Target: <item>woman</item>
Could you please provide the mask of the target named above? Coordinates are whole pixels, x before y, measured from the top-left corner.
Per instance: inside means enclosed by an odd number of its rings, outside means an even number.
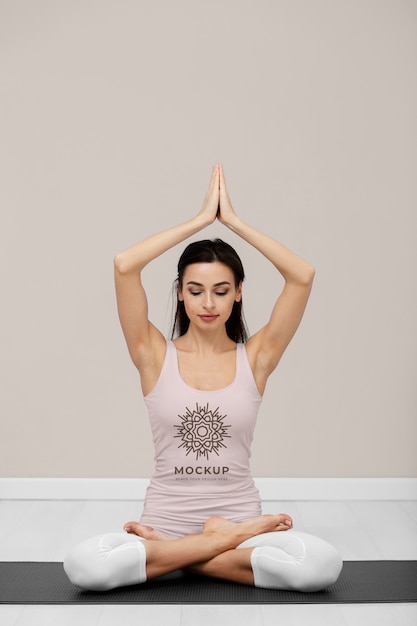
[[[178,569],[184,569],[245,584],[268,588],[315,591],[335,582],[342,568],[342,559],[333,547],[318,538],[292,530],[293,522],[289,515],[261,515],[260,498],[249,471],[250,447],[257,413],[266,384],[300,323],[312,286],[314,269],[279,243],[242,222],[234,211],[227,192],[222,165],[215,165],[207,195],[200,213],[189,221],[144,240],[115,258],[115,279],[119,314],[130,355],[139,372],[143,394],[148,408],[155,448],[156,469],[147,492],[141,521],[125,524],[125,533],[112,533],[87,540],[70,552],[63,565],[74,585],[99,590],[140,583]],[[245,273],[234,249],[220,240],[191,243],[184,252],[178,265],[177,306],[174,328],[178,335],[174,341],[166,341],[160,331],[149,321],[147,299],[140,278],[145,266],[164,252],[213,223],[217,219],[256,248],[274,265],[286,282],[267,324],[246,341],[246,332],[242,318],[242,284]]]

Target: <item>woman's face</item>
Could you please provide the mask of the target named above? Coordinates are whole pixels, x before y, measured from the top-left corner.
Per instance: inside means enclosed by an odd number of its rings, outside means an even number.
[[[191,323],[202,329],[215,329],[225,325],[231,314],[235,301],[241,301],[241,284],[236,288],[234,275],[231,269],[223,263],[215,261],[211,263],[194,263],[187,266],[184,271],[182,287],[178,291],[178,299],[184,302],[185,310]]]

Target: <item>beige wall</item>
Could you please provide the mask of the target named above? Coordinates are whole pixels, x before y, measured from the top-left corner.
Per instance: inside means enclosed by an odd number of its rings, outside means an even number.
[[[318,268],[315,287],[303,324],[267,388],[253,451],[253,473],[259,476],[416,477],[416,219],[417,3],[413,0],[211,0],[95,0],[0,0],[1,173],[1,318],[0,477],[148,477],[152,470],[152,444],[136,372],[129,360],[116,315],[112,271],[113,254],[150,233],[188,218],[200,208],[213,162],[223,161],[235,207],[242,217],[292,247]],[[265,322],[275,296],[275,273],[259,255],[218,225],[203,235],[218,235],[237,245],[247,269],[245,312],[252,332]],[[152,318],[165,332],[169,328],[171,283],[180,246],[155,262],[146,274]]]

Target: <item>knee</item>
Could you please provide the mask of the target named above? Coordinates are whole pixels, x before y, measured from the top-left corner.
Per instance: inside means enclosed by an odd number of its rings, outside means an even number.
[[[299,575],[297,583],[297,590],[304,592],[316,592],[324,589],[336,582],[341,572],[343,565],[343,561],[341,555],[335,547],[323,539],[310,535],[298,533],[305,547],[305,552],[304,559],[298,563],[299,569]]]
[[[82,588],[88,588],[88,581],[87,564],[84,553],[81,549],[81,546],[76,546],[65,557],[63,565],[65,573],[71,582],[75,585]]]
[[[318,592],[334,584],[338,579],[343,567],[343,560],[339,552],[331,545],[323,542],[320,551],[314,555],[311,559],[306,560],[305,566],[302,570],[299,582],[298,590],[304,592]]]
[[[124,533],[110,533],[93,537],[78,545],[69,552],[64,561],[64,569],[71,582],[80,588],[97,591],[106,591],[116,587],[142,583],[146,581],[146,551],[142,541],[137,536]]]
[[[270,588],[306,592],[317,592],[335,583],[339,576],[343,565],[342,557],[333,546],[320,539],[298,533],[294,533],[285,550],[274,546],[264,546],[255,548],[252,553],[251,561],[256,586]]]
[[[103,568],[100,564],[99,538],[95,537],[87,540],[76,546],[66,555],[63,565],[65,573],[73,584],[83,589],[99,591],[103,591],[109,589]]]

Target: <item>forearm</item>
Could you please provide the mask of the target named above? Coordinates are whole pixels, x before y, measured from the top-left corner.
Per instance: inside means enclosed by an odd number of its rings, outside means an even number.
[[[312,281],[314,276],[314,268],[308,263],[302,259],[283,245],[274,239],[243,222],[238,216],[234,215],[225,225],[231,230],[254,247],[266,257],[276,268],[281,274],[286,282],[309,285]]]
[[[208,225],[207,220],[201,215],[197,215],[196,217],[186,222],[151,236],[129,248],[115,257],[115,265],[118,272],[122,274],[135,273],[139,272],[150,262],[171,248],[199,231]]]

